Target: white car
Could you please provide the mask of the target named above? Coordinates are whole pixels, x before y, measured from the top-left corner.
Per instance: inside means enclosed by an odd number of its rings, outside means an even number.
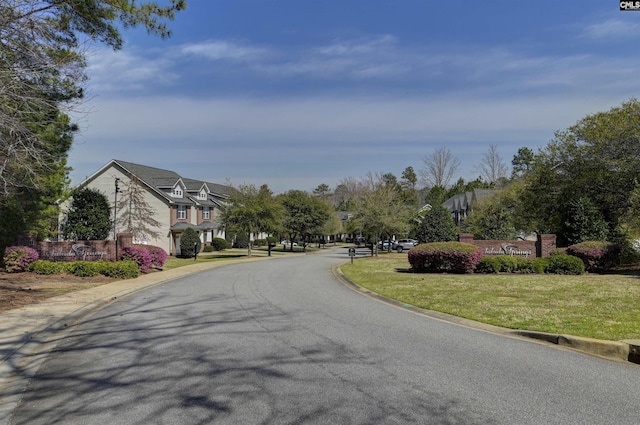
[[[285,246],[290,245],[291,245],[291,242],[287,240],[284,240],[280,242],[281,244]],[[295,242],[293,242],[293,246],[297,246],[299,245]]]
[[[395,240],[392,246],[392,249],[398,251],[396,252],[401,252],[406,249],[410,249],[417,245],[418,243],[419,242],[413,239],[400,239],[396,241]]]

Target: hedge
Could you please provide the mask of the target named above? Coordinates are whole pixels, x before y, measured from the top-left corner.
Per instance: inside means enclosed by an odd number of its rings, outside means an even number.
[[[416,272],[441,272],[464,273],[472,273],[482,258],[482,249],[474,245],[460,242],[435,242],[418,245],[408,251],[408,260],[412,269]]]
[[[556,274],[575,275],[580,275],[585,273],[585,267],[583,262],[580,258],[570,255],[556,255],[548,257],[548,265],[545,272]]]
[[[586,241],[567,247],[567,254],[580,258],[584,263],[586,271],[591,272],[604,272],[618,265],[622,254],[622,246],[615,243],[604,241]]]
[[[27,270],[34,273],[42,275],[63,274],[72,274],[79,277],[92,277],[100,274],[108,277],[124,279],[139,277],[139,271],[138,266],[133,260],[128,260],[112,262],[102,261],[54,262],[47,260],[37,260],[29,265]]]

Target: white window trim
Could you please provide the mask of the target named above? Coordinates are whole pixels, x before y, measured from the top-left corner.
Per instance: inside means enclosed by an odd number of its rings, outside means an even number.
[[[211,217],[211,208],[209,207],[203,207],[202,212],[202,216],[203,220],[209,220]]]
[[[185,205],[178,205],[177,210],[177,219],[182,220],[187,219],[187,206]]]

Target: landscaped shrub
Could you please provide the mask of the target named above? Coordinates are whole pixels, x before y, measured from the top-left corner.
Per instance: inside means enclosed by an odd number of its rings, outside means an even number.
[[[279,239],[273,236],[268,236],[266,239],[267,243],[271,244],[273,246],[277,244]]]
[[[133,246],[123,248],[123,252],[120,259],[123,260],[131,260],[135,262],[138,266],[139,270],[143,272],[147,271],[151,267],[153,260],[152,256],[146,248],[141,248],[138,244]]]
[[[139,245],[134,245],[134,246],[142,249],[146,249],[151,257],[151,263],[150,267],[156,268],[158,269],[162,269],[166,260],[167,256],[166,252],[163,248],[151,245]]]
[[[3,260],[7,272],[24,272],[28,266],[39,258],[38,252],[32,248],[25,246],[10,246],[5,249]]]
[[[196,246],[200,244],[200,239],[197,231],[189,227],[184,230],[181,236],[180,241],[180,257],[188,258],[193,257],[197,255]]]
[[[419,245],[409,250],[408,255],[409,262],[413,270],[417,272],[442,272],[465,273],[472,273],[482,258],[482,249],[472,244],[457,242],[434,242]]]
[[[568,255],[567,253],[567,249],[566,247],[564,248],[556,248],[552,249],[549,253],[549,256],[564,255]]]
[[[237,234],[232,247],[242,249],[249,247],[249,238],[247,234],[243,232],[241,232]]]
[[[516,257],[508,255],[499,255],[494,258],[499,262],[500,266],[500,272],[507,273],[512,273],[518,270],[519,261],[519,257]]]
[[[63,274],[67,272],[66,268],[65,263],[59,262],[55,262],[47,260],[36,260],[28,266],[27,270],[34,273],[41,275]]]
[[[213,238],[211,244],[213,250],[218,251],[222,251],[231,247],[230,243],[224,239],[220,238]]]
[[[124,279],[134,278],[139,276],[139,270],[138,266],[135,261],[131,260],[123,260],[109,263],[102,269],[102,274],[108,277]]]
[[[485,274],[494,273],[500,273],[500,263],[496,257],[490,256],[485,256],[477,265],[474,271],[476,273],[487,273]]]
[[[214,250],[213,246],[209,245],[205,245],[203,248],[203,252],[208,253],[213,252]]]
[[[546,271],[549,273],[571,275],[579,275],[585,273],[585,267],[583,261],[577,257],[569,255],[556,255],[548,257],[548,265]]]
[[[69,263],[68,269],[70,273],[76,276],[81,277],[91,277],[96,276],[100,273],[100,269],[101,265],[96,262],[86,261],[77,261],[75,262]]]
[[[550,261],[546,258],[530,258],[532,259],[527,259],[519,264],[518,271],[524,274],[544,274]]]
[[[253,243],[254,246],[259,247],[266,246],[267,244],[267,240],[265,239],[255,239]]]
[[[620,258],[622,251],[622,246],[611,242],[601,241],[587,241],[567,247],[567,253],[581,259],[584,263],[586,271],[593,272],[603,272],[619,264]]]

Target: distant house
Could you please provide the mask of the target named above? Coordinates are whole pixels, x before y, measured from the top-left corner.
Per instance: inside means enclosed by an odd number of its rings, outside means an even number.
[[[462,194],[454,195],[442,204],[442,206],[449,210],[456,225],[459,225],[467,216],[472,209],[474,204],[482,200],[492,196],[497,192],[493,189],[472,189],[474,190]]]
[[[116,198],[116,178],[121,189],[129,182],[134,181],[143,188],[144,200],[155,213],[153,218],[161,224],[153,231],[161,236],[135,240],[133,242],[158,246],[163,248],[170,254],[180,254],[180,237],[184,230],[190,227],[199,233],[202,245],[209,243],[216,237],[225,238],[225,233],[220,221],[220,208],[229,198],[234,189],[229,186],[182,177],[176,172],[118,160],[112,160],[78,185],[78,187],[96,189],[105,194],[110,201],[113,210]],[[116,231],[126,231],[116,227]]]

